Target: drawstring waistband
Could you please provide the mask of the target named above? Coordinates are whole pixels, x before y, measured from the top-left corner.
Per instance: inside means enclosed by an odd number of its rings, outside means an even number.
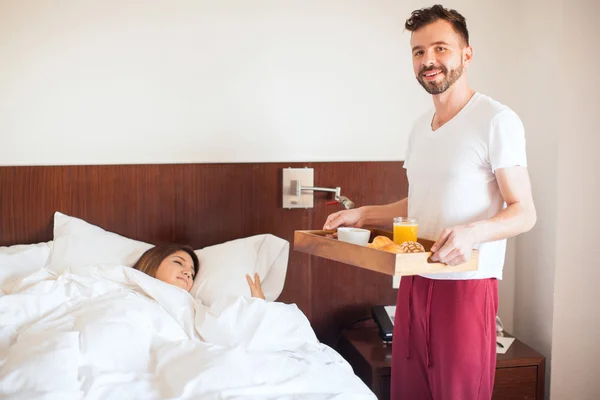
[[[429,283],[426,307],[425,326],[425,338],[426,346],[425,350],[427,367],[429,368],[431,365],[430,332],[431,308],[432,295],[433,293],[434,280],[430,278]],[[412,276],[411,279],[408,297],[408,317],[407,340],[406,359],[410,359],[410,343],[412,315],[413,301],[413,289],[415,281],[415,276]]]

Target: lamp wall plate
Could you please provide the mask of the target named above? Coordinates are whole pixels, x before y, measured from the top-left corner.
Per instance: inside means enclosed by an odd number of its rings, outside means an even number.
[[[292,188],[292,181],[297,181],[298,185],[311,187],[314,186],[314,168],[283,168],[283,181],[282,206],[289,209],[296,208],[314,208],[314,196],[312,191],[302,191],[299,196],[294,188]]]

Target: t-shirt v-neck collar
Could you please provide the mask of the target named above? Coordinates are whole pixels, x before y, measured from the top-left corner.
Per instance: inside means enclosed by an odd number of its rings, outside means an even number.
[[[443,129],[452,124],[463,116],[476,100],[480,96],[479,92],[475,92],[469,100],[461,110],[452,118],[443,125],[433,131],[432,127],[433,119],[435,115],[435,106],[433,109],[428,119],[427,130],[428,134],[439,134]]]

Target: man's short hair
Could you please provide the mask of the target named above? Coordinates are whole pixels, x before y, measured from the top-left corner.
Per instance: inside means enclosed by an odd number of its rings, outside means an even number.
[[[469,36],[465,18],[455,10],[451,9],[449,10],[438,4],[428,8],[423,8],[412,12],[410,17],[406,20],[405,27],[406,30],[413,32],[425,26],[440,20],[444,20],[450,23],[457,34],[463,39],[466,46],[469,46]]]

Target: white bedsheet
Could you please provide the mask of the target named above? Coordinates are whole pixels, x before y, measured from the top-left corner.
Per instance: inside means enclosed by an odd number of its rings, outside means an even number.
[[[195,302],[187,292],[124,266],[89,265],[81,268],[72,268],[56,278],[43,270],[27,277],[8,294],[0,297],[0,397],[12,399],[356,399],[375,399],[374,395],[354,374],[348,363],[329,347],[319,343],[305,316],[296,306],[241,298],[224,299],[208,308]]]

